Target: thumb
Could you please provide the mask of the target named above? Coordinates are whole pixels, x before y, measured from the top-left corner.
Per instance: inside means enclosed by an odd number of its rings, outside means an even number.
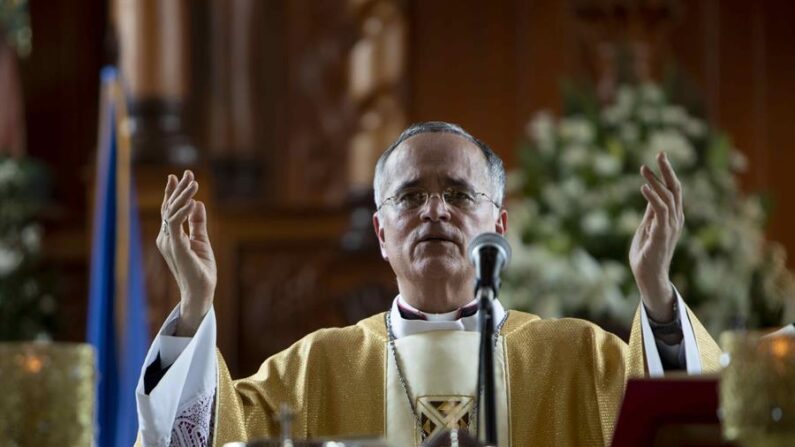
[[[207,229],[207,218],[206,209],[203,202],[197,200],[188,218],[189,226],[189,235],[191,240],[208,241],[209,239]]]

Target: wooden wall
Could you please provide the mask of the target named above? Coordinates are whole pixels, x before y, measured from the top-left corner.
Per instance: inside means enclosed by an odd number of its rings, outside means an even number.
[[[411,1],[410,111],[412,120],[443,119],[458,122],[488,143],[512,166],[516,160],[515,147],[527,120],[539,109],[561,110],[559,83],[564,79],[588,74],[578,40],[578,26],[570,2],[550,0],[483,2],[475,0],[442,0],[430,2]],[[795,115],[795,3],[787,1],[701,0],[682,2],[679,17],[671,25],[669,48],[664,56],[666,63],[674,64],[702,94],[709,120],[716,126],[727,131],[737,146],[749,158],[750,170],[742,179],[746,190],[768,193],[776,206],[767,232],[771,238],[784,243],[790,253],[795,253],[795,233],[789,230],[795,223],[795,202],[789,198],[795,187],[789,171],[795,164],[794,136],[791,123]],[[795,266],[791,255],[788,265]]]
[[[252,373],[259,361],[315,328],[350,322],[384,307],[395,290],[390,272],[370,244],[346,249],[346,234],[368,240],[367,197],[353,197],[347,189],[348,141],[372,101],[352,106],[345,97],[347,84],[345,56],[362,36],[363,18],[372,10],[345,9],[368,1],[270,1],[264,2],[203,0],[190,3],[191,83],[185,114],[187,132],[201,157],[195,165],[211,215],[211,229],[221,270],[217,302],[221,345],[235,373]],[[406,72],[394,92],[407,121],[438,119],[457,122],[493,146],[511,168],[516,162],[515,148],[527,120],[539,109],[560,110],[560,81],[567,77],[589,75],[571,2],[555,1],[397,0],[406,25]],[[795,181],[788,171],[795,163],[791,122],[795,113],[795,2],[781,1],[702,0],[684,3],[680,17],[673,23],[665,57],[677,63],[703,95],[711,122],[727,130],[750,160],[751,169],[743,179],[747,189],[767,191],[778,204],[768,233],[795,253],[795,212],[789,204]],[[30,152],[46,160],[53,169],[56,202],[48,222],[49,257],[63,270],[61,301],[66,323],[60,339],[83,339],[89,237],[88,202],[95,144],[98,72],[102,59],[108,6],[100,0],[79,8],[64,0],[31,4],[34,39],[33,56],[23,64]],[[224,65],[229,51],[226,33],[239,28],[218,18],[230,7],[251,7],[253,23],[269,25],[250,29],[247,50],[251,88],[241,99],[229,90],[240,74]],[[139,167],[138,176],[145,235],[152,243],[159,223],[158,208],[165,174],[183,169],[167,162]],[[147,269],[154,331],[178,297],[153,244],[147,246]],[[242,109],[252,111],[248,121],[228,118]],[[320,78],[305,79],[307,67],[319,68]],[[235,137],[236,127],[247,121],[251,131]],[[329,127],[328,117],[342,118]]]

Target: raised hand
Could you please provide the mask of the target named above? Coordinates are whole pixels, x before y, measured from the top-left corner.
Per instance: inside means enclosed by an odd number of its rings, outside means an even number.
[[[162,221],[160,231],[157,237],[157,246],[177,282],[181,294],[180,313],[176,335],[181,336],[193,336],[201,321],[212,305],[217,278],[217,271],[213,252],[207,232],[207,217],[204,203],[193,199],[198,190],[198,185],[191,171],[186,171],[180,179],[173,175],[168,176],[161,212]],[[188,232],[184,228],[187,220]]]
[[[673,320],[673,305],[674,295],[669,275],[671,261],[684,224],[681,185],[665,153],[660,153],[656,158],[662,181],[645,165],[641,167],[641,174],[648,182],[641,187],[641,192],[648,202],[643,219],[633,238],[629,254],[630,266],[650,317],[654,320],[662,323]]]

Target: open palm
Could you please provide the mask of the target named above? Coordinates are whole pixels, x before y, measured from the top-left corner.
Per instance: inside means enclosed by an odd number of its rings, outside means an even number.
[[[662,179],[658,179],[649,167],[643,166],[640,173],[647,181],[640,190],[648,202],[645,213],[640,225],[634,235],[629,253],[630,265],[645,304],[654,319],[658,321],[667,321],[673,318],[672,307],[673,294],[669,278],[670,265],[684,224],[681,185],[666,155],[662,153],[656,158]]]
[[[169,175],[167,182],[161,212],[163,222],[157,238],[157,246],[177,283],[181,294],[179,323],[177,329],[177,335],[192,335],[211,306],[217,281],[217,269],[207,230],[207,215],[204,203],[193,199],[198,190],[198,184],[195,180],[192,172],[186,171],[178,182],[177,176]],[[188,232],[184,231],[186,220],[188,224]]]

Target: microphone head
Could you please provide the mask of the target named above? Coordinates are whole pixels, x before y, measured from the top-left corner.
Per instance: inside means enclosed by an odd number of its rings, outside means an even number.
[[[470,261],[473,265],[477,265],[477,258],[481,249],[485,247],[491,247],[500,252],[504,260],[501,270],[505,269],[509,263],[511,258],[511,248],[507,240],[500,234],[492,232],[488,232],[486,233],[481,233],[470,241],[467,252]]]

